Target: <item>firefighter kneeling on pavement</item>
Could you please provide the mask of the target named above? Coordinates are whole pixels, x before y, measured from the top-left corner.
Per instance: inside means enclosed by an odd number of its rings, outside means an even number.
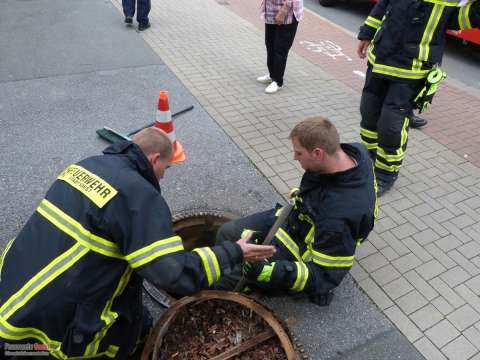
[[[311,301],[320,305],[327,305],[332,297],[334,288],[339,285],[354,263],[354,256],[357,245],[366,239],[373,228],[377,212],[374,172],[368,151],[363,144],[340,144],[339,135],[334,125],[327,118],[315,117],[303,121],[296,125],[290,134],[295,158],[305,171],[299,187],[294,196],[294,206],[283,224],[275,234],[273,242],[277,250],[274,256],[265,261],[248,262],[241,268],[237,266],[231,273],[225,274],[215,287],[219,289],[228,290],[234,289],[240,278],[242,270],[247,280],[247,286],[260,288],[267,293],[308,296]],[[278,207],[223,224],[217,234],[217,244],[223,244],[233,241],[245,232],[253,232],[253,237],[261,243],[284,208]]]
[[[480,1],[476,0],[379,0],[368,16],[358,35],[359,43],[357,52],[360,58],[368,57],[368,67],[360,105],[361,116],[360,133],[363,142],[369,149],[374,162],[378,185],[378,193],[380,197],[392,187],[397,178],[405,156],[409,130],[413,108],[424,110],[431,101],[438,82],[445,77],[438,67],[441,63],[445,44],[446,29],[461,30],[480,27]]]
[[[212,247],[197,248],[192,252],[184,251],[181,238],[173,233],[171,213],[160,191],[159,182],[170,165],[172,156],[172,144],[164,132],[155,128],[148,128],[138,133],[133,140],[120,142],[107,148],[103,155],[91,157],[68,167],[61,173],[17,237],[6,246],[0,266],[0,339],[7,343],[35,343],[48,344],[49,354],[59,359],[103,357],[122,359],[133,353],[138,341],[149,330],[142,304],[142,279],[147,279],[158,287],[178,295],[191,294],[215,284],[224,272],[243,261],[269,257],[275,252],[274,248],[247,243],[248,238]]]

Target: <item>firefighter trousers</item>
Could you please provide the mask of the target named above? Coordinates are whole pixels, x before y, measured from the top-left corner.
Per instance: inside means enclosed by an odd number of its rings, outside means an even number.
[[[360,108],[361,115],[360,132],[362,143],[366,145],[374,162],[376,176],[386,181],[395,181],[404,159],[407,146],[409,123],[413,110],[413,101],[423,86],[425,79],[413,80],[392,80],[375,75],[369,65],[367,71],[365,83],[362,94]]]

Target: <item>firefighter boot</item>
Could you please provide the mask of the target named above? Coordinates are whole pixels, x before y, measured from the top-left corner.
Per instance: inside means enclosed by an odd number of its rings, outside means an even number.
[[[375,170],[375,172],[377,183],[377,196],[380,197],[382,196],[391,189],[398,176],[398,173],[392,174],[388,174],[385,172],[377,170]]]
[[[427,125],[428,121],[425,119],[418,116],[414,114],[412,114],[410,121],[410,128],[414,128],[414,129],[423,127],[423,126]]]

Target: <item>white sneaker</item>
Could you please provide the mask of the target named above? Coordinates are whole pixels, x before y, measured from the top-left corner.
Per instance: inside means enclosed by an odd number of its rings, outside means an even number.
[[[269,74],[266,74],[266,75],[258,77],[257,80],[257,82],[264,84],[270,84],[272,81],[272,79],[271,79]]]
[[[270,85],[266,87],[265,92],[265,93],[269,94],[273,94],[279,91],[282,87],[280,86],[278,86],[277,82],[273,81]]]

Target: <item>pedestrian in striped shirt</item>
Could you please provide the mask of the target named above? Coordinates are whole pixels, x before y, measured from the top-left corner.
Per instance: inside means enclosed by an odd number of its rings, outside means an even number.
[[[267,53],[267,65],[269,73],[263,76],[258,77],[256,81],[268,85],[264,92],[271,94],[278,92],[282,88],[288,53],[291,47],[297,30],[298,24],[303,15],[303,0],[262,0],[261,9],[261,15],[265,22],[265,41]]]

